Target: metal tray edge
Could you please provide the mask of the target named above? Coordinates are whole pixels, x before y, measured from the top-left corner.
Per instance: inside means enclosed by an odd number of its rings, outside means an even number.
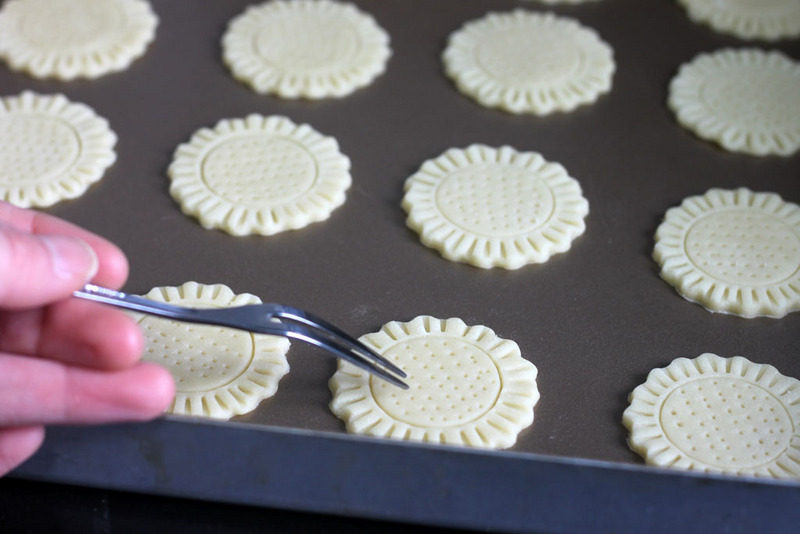
[[[800,518],[800,483],[688,473],[593,460],[405,443],[303,430],[201,422],[164,418],[144,424],[129,423],[95,427],[55,427],[48,429],[48,438],[40,451],[10,475],[19,478],[221,502],[450,527],[516,532],[616,532],[644,530],[652,532],[795,532]]]

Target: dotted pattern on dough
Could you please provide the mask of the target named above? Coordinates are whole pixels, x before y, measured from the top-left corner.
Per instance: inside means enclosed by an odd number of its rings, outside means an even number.
[[[119,37],[125,30],[125,15],[117,2],[106,0],[45,0],[22,15],[17,25],[21,37],[28,43],[46,43],[45,50],[54,50],[69,54],[88,54],[106,50],[114,46]]]
[[[451,34],[442,56],[445,73],[454,81],[457,89],[484,106],[514,113],[532,113],[538,115],[572,111],[580,105],[592,103],[611,89],[612,77],[616,67],[613,57],[613,50],[593,29],[583,26],[575,19],[557,16],[552,13],[538,13],[518,9],[506,13],[490,12],[483,17],[468,22]]]
[[[510,165],[496,164],[480,164],[465,169],[457,170],[448,175],[436,189],[436,202],[443,215],[456,225],[469,232],[490,237],[503,237],[524,235],[546,224],[553,213],[555,202],[552,192],[535,171]]]
[[[202,128],[196,131],[188,142],[178,146],[168,170],[171,182],[170,193],[186,214],[196,217],[205,228],[218,228],[236,236],[250,234],[267,235],[301,228],[311,223],[327,219],[332,211],[344,203],[351,182],[349,158],[340,152],[337,141],[331,137],[324,136],[306,124],[296,124],[284,116],[251,114],[244,118],[222,119],[212,129]]]
[[[481,268],[517,269],[529,264],[547,261],[553,254],[567,252],[572,241],[585,231],[584,219],[589,211],[588,201],[583,197],[580,185],[560,164],[546,161],[539,153],[521,152],[507,146],[496,148],[475,144],[463,149],[450,148],[437,158],[425,161],[417,172],[406,180],[402,206],[408,214],[407,225],[419,233],[423,244],[437,250],[448,260],[468,263]]]
[[[475,55],[476,64],[483,68],[488,77],[495,79],[500,84],[525,88],[563,84],[568,79],[586,70],[585,62],[587,59],[577,41],[564,39],[559,27],[547,26],[534,33],[525,27],[500,28],[492,35],[486,35],[476,48]]]
[[[0,98],[0,198],[19,207],[46,207],[62,200],[80,196],[94,183],[101,179],[107,167],[114,163],[116,156],[114,148],[117,138],[105,119],[99,116],[89,107],[81,103],[71,102],[61,94],[43,95],[27,90],[17,95]]]
[[[707,65],[704,73],[697,72],[697,91],[700,99],[710,113],[720,120],[742,129],[781,130],[796,128],[797,115],[791,112],[791,106],[798,104],[797,95],[798,77],[785,69],[776,69],[771,63],[749,63],[721,62],[714,66]]]
[[[144,359],[164,365],[172,374],[176,382],[175,398],[168,412],[175,414],[226,419],[252,411],[265,399],[275,394],[280,380],[289,370],[286,354],[290,346],[286,338],[245,332],[234,329],[185,323],[133,313],[143,327],[146,340]],[[212,285],[187,282],[178,287],[155,287],[145,297],[157,301],[199,308],[215,308],[256,304],[262,301],[252,294],[234,294],[232,290],[223,284]]]
[[[795,0],[677,0],[686,8],[689,18],[695,22],[707,24],[716,31],[733,35],[743,39],[760,39],[769,41],[800,36],[800,3]]]
[[[502,381],[497,368],[490,357],[484,351],[472,344],[456,339],[431,336],[421,339],[412,339],[396,345],[383,354],[391,361],[402,362],[404,371],[414,378],[408,390],[401,390],[373,376],[370,380],[370,387],[378,405],[393,418],[416,426],[427,427],[438,427],[463,424],[478,419],[493,408],[502,387]]]
[[[738,49],[725,48],[712,53],[702,53],[681,66],[669,86],[668,104],[680,124],[702,138],[716,143],[726,150],[758,156],[776,155],[790,156],[800,148],[800,64],[778,51],[767,52],[754,48]]]
[[[749,286],[780,283],[785,281],[800,269],[800,238],[781,218],[745,209],[714,212],[699,219],[688,229],[685,241],[686,253],[693,263],[712,277],[724,283]]]
[[[77,160],[82,149],[79,136],[71,125],[59,119],[30,113],[12,114],[0,117],[0,180],[3,184],[11,186],[26,186],[45,183],[62,177]]]
[[[720,468],[734,469],[751,468],[774,461],[788,448],[794,430],[792,421],[784,406],[773,394],[758,386],[736,378],[718,377],[696,379],[680,385],[665,398],[659,419],[667,437],[685,454],[707,464]]]
[[[162,364],[171,372],[176,382],[176,390],[182,392],[205,392],[219,389],[232,382],[246,371],[252,361],[254,351],[252,336],[247,333],[230,329],[173,322],[150,318],[146,318],[140,322],[145,331],[148,341],[146,350],[149,360]]]
[[[274,94],[283,98],[301,98],[316,99],[345,96],[369,84],[384,71],[391,53],[388,34],[378,25],[372,16],[359,10],[353,4],[324,0],[275,0],[248,7],[241,15],[232,19],[222,39],[223,59],[236,79],[247,83],[255,92]]]
[[[360,45],[358,34],[347,17],[311,12],[294,13],[287,11],[273,18],[263,17],[258,32],[253,40],[256,53],[266,63],[279,70],[300,75],[328,75],[347,70],[358,54]]]
[[[0,56],[14,69],[24,71],[37,78],[53,78],[66,81],[78,78],[94,78],[127,68],[133,60],[141,56],[154,38],[158,20],[148,1],[142,0],[8,0],[0,10]]]
[[[800,380],[781,375],[773,366],[754,363],[740,356],[724,358],[708,352],[692,359],[678,357],[666,367],[651,370],[645,382],[634,389],[629,396],[629,405],[623,413],[623,423],[629,431],[629,446],[651,465],[707,472],[737,474],[777,478],[797,478],[800,474]]]
[[[268,134],[256,134],[226,139],[212,148],[202,161],[201,177],[211,191],[233,204],[259,209],[293,202],[309,191],[316,182],[318,170],[314,157],[300,143]]]
[[[439,319],[429,316],[420,316],[406,323],[393,321],[384,325],[379,332],[362,336],[360,340],[404,369],[408,374],[409,390],[403,391],[377,380],[364,370],[342,361],[329,383],[333,396],[330,407],[334,414],[345,421],[348,432],[406,440],[489,448],[507,448],[514,444],[520,431],[533,423],[533,409],[539,398],[536,380],[538,371],[530,361],[522,357],[518,345],[512,341],[500,338],[486,326],[468,326],[459,318]]]

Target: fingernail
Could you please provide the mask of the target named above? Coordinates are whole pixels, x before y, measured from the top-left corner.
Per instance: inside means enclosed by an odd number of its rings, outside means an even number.
[[[86,243],[77,239],[58,236],[41,236],[42,241],[50,254],[54,275],[62,279],[73,279],[77,276],[82,276],[85,281],[89,281],[96,275],[99,265],[98,259],[92,248]]]

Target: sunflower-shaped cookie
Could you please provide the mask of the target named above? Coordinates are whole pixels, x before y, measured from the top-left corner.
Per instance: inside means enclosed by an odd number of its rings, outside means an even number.
[[[669,209],[655,235],[654,259],[661,265],[661,276],[689,300],[700,304],[712,311],[728,313],[746,317],[766,316],[778,318],[800,309],[800,206],[783,200],[775,193],[757,193],[745,188],[734,190],[712,189],[703,195],[686,198],[679,207]]]
[[[443,320],[428,316],[420,316],[407,323],[393,321],[384,325],[378,332],[362,336],[361,341],[403,369],[407,374],[408,391],[398,388],[349,363],[340,361],[339,369],[329,381],[333,396],[330,406],[333,413],[345,421],[348,431],[372,436],[487,448],[507,448],[515,443],[518,433],[533,422],[533,409],[539,398],[536,367],[522,356],[516,342],[500,338],[486,326],[468,326],[463,320],[455,318]]]
[[[800,64],[778,51],[766,51],[750,48],[746,49],[725,49],[712,53],[702,53],[681,67],[669,86],[668,104],[680,124],[702,138],[716,143],[728,151],[760,156],[774,155],[789,156],[800,150]]]
[[[47,207],[59,201],[79,197],[94,183],[101,179],[105,171],[116,159],[114,148],[117,138],[105,119],[99,116],[87,105],[70,101],[62,95],[42,95],[27,91],[19,95],[0,98],[0,198],[20,207]]]
[[[180,322],[134,313],[145,335],[144,359],[164,366],[171,372],[176,384],[176,396],[168,411],[173,414],[200,416],[223,419],[250,412],[263,400],[274,395],[277,390],[279,381],[289,370],[286,354],[290,344],[286,338],[252,333],[226,328]],[[242,306],[262,303],[259,298],[250,294],[234,294],[230,288],[222,284],[209,285],[189,282],[177,287],[155,287],[146,295],[148,299],[186,307],[205,308]]]
[[[25,71],[38,78],[54,78],[69,80],[82,77],[93,78],[127,68],[133,61],[144,53],[147,46],[153,39],[158,21],[148,2],[141,0],[8,0],[0,11],[0,55],[12,68]]]
[[[662,369],[655,369],[650,372],[645,383],[635,388],[629,397],[630,404],[623,414],[623,422],[630,432],[629,446],[644,457],[648,464],[707,472],[724,473],[781,478],[797,478],[800,473],[800,381],[781,375],[773,366],[754,363],[740,356],[725,359],[709,352],[692,359],[678,358]]]
[[[550,13],[535,13],[519,9],[505,13],[492,12],[480,19],[469,22],[451,35],[442,57],[446,74],[453,79],[458,89],[487,107],[498,108],[515,113],[532,113],[538,115],[570,111],[581,105],[593,102],[602,94],[610,91],[615,67],[612,48],[600,38],[595,31],[582,25],[575,20]]]
[[[408,214],[407,225],[419,233],[424,244],[437,250],[448,260],[468,263],[481,268],[501,267],[516,270],[526,264],[544,262],[554,254],[568,250],[573,240],[585,231],[584,219],[590,209],[578,182],[559,164],[546,161],[540,154],[533,152],[520,152],[510,147],[493,148],[483,145],[473,145],[464,149],[450,149],[437,158],[426,161],[416,173],[407,179],[402,204]]]
[[[696,22],[707,24],[717,31],[734,35],[746,39],[775,40],[800,36],[800,3],[796,0],[679,0],[686,10],[690,18]]]
[[[272,0],[249,8],[231,21],[222,41],[224,62],[229,66],[234,77],[248,84],[258,93],[269,93],[285,98],[306,98],[313,99],[344,96],[368,84],[384,71],[391,53],[388,34],[376,23],[373,17],[359,10],[352,4],[327,0]]]
[[[188,142],[178,147],[168,171],[171,181],[170,192],[186,214],[196,217],[204,227],[220,229],[233,235],[259,234],[268,235],[287,230],[297,229],[329,217],[330,213],[345,201],[345,193],[351,183],[350,160],[340,152],[336,139],[321,134],[307,125],[298,125],[284,117],[252,114],[244,118],[220,120],[213,129],[204,128],[197,131]]]

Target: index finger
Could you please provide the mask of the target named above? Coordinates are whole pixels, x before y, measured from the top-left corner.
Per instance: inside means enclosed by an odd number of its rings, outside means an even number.
[[[128,264],[127,259],[121,249],[106,239],[78,226],[56,217],[36,211],[16,207],[6,202],[0,201],[0,221],[21,231],[39,235],[56,235],[76,238],[82,240],[93,249],[98,259],[98,272],[92,280],[100,285],[104,285],[113,288],[120,288],[128,277]]]
[[[0,354],[0,428],[7,426],[24,426],[44,424],[93,424],[120,421],[138,421],[147,420],[162,414],[174,397],[174,385],[170,372],[152,363],[141,362],[133,367],[121,370],[103,371],[65,365],[59,362],[6,354]]]

